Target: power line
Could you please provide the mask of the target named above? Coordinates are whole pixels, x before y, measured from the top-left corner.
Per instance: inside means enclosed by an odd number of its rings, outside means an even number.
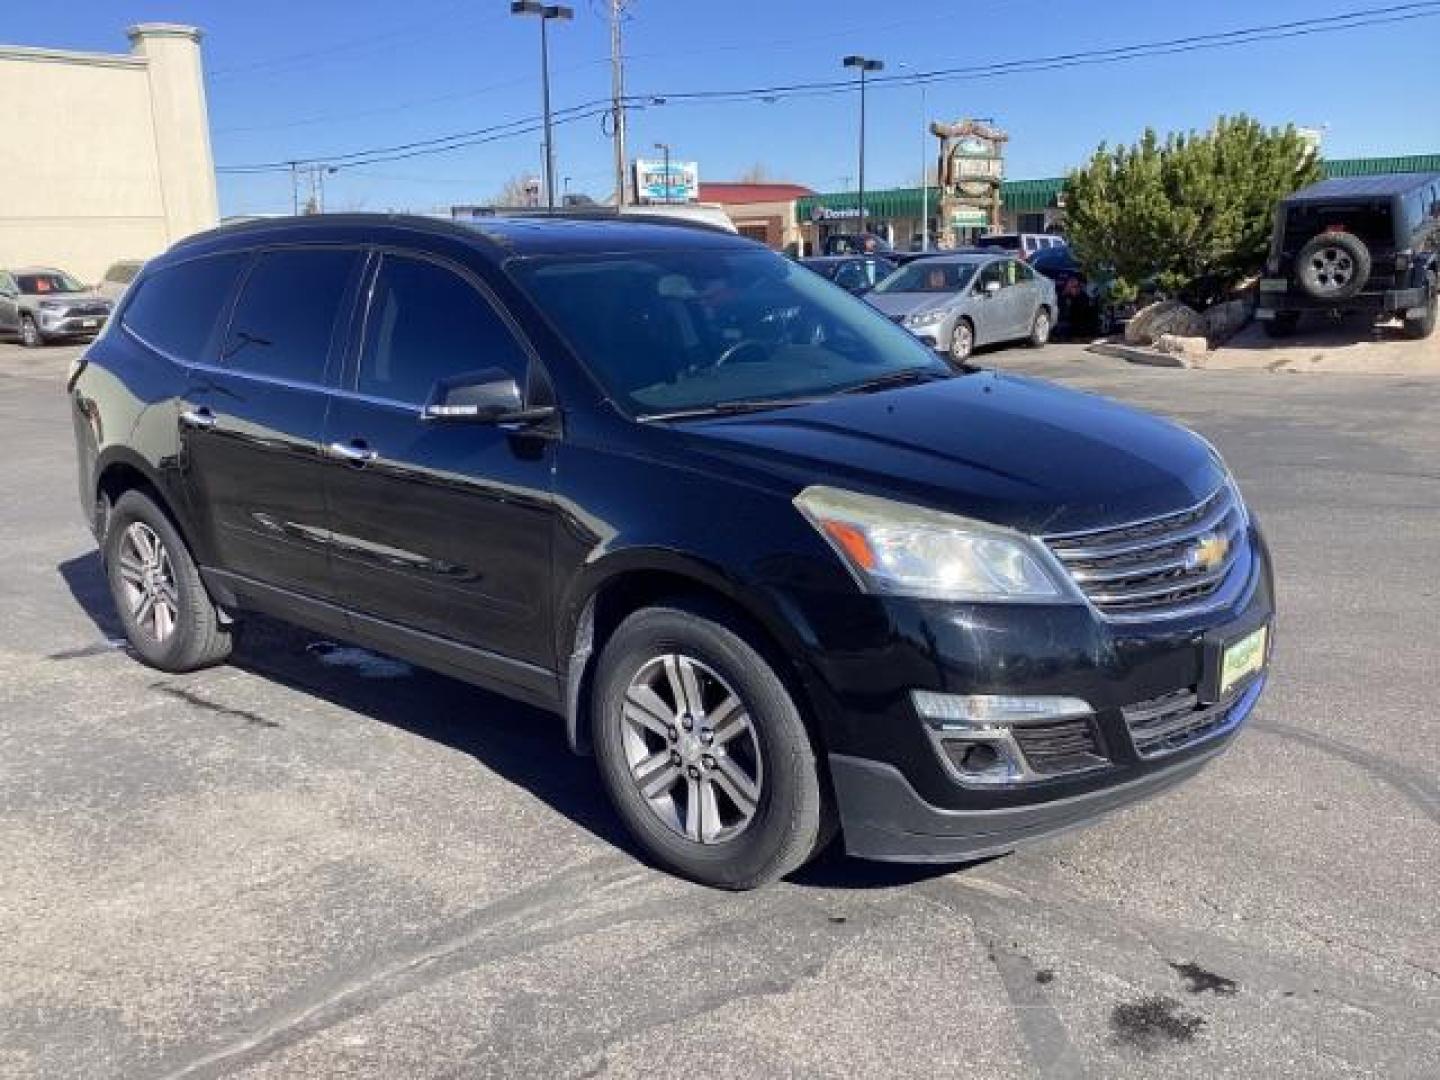
[[[1440,0],[1430,0],[1365,9],[1339,14],[1163,40],[1037,57],[876,77],[870,84],[876,89],[1051,71],[1223,48],[1413,21],[1440,15]],[[344,166],[422,156],[495,141],[533,132],[540,118],[531,116],[487,127],[389,146],[375,147],[329,156],[218,167],[217,172],[236,174],[277,171],[298,164],[322,163]],[[627,107],[676,104],[727,103],[754,101],[773,103],[783,99],[854,93],[854,82],[846,80],[817,81],[723,90],[680,91],[626,96],[620,100]],[[556,112],[557,122],[568,122],[614,113],[614,99],[596,99]]]

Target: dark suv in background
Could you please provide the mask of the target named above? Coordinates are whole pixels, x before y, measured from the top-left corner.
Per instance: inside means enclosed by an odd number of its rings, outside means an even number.
[[[1272,337],[1293,334],[1304,311],[1338,314],[1360,310],[1373,319],[1401,317],[1408,336],[1421,339],[1433,333],[1440,308],[1440,172],[1328,179],[1297,192],[1278,204],[1267,271],[1261,281],[1257,318]]]
[[[1152,794],[1193,774],[1231,741],[1265,684],[1272,612],[1270,565],[1262,538],[1219,454],[1193,433],[1139,411],[1033,380],[952,367],[900,327],[806,269],[732,234],[642,221],[495,219],[472,226],[419,219],[338,215],[236,225],[191,238],[147,264],[68,382],[83,502],[133,651],[163,671],[190,671],[226,658],[238,623],[259,611],[406,658],[562,715],[572,748],[594,753],[613,805],[650,856],[672,870],[724,888],[752,887],[796,868],[840,831],[849,852],[879,859],[954,861],[1001,851]]]

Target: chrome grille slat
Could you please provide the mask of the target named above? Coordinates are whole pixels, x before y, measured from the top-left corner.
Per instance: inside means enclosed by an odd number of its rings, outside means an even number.
[[[1226,730],[1230,723],[1233,711],[1241,706],[1243,699],[1253,686],[1253,680],[1237,688],[1220,701],[1209,705],[1201,705],[1194,690],[1188,689],[1122,708],[1121,712],[1137,753],[1146,759],[1163,756],[1199,743]]]
[[[1156,618],[1200,604],[1222,587],[1247,553],[1246,511],[1228,482],[1199,503],[1167,515],[1118,526],[1046,536],[1044,542],[1093,605],[1104,614],[1125,619]],[[1207,563],[1190,555],[1208,540],[1226,542],[1218,562]]]
[[[1190,523],[1181,522],[1178,529],[1165,530],[1151,529],[1146,534],[1112,543],[1096,542],[1096,538],[1120,532],[1115,530],[1083,536],[1047,538],[1047,542],[1061,559],[1091,561],[1147,551],[1162,546],[1174,546],[1199,537],[1212,530],[1235,511],[1234,499],[1223,500],[1201,518]],[[1089,546],[1079,547],[1071,546],[1073,541],[1089,540]]]

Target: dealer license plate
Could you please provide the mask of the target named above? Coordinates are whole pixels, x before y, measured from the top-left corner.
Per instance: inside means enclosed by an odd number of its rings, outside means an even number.
[[[1269,625],[1259,628],[1227,646],[1222,655],[1219,693],[1222,697],[1248,676],[1262,669],[1266,659]]]

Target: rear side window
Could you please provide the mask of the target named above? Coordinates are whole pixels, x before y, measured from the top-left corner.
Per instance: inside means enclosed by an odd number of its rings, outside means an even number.
[[[246,278],[232,318],[222,354],[225,366],[245,373],[316,385],[324,383],[328,356],[351,280],[359,265],[360,253],[354,250],[317,248],[262,252]]]
[[[205,362],[213,358],[219,320],[249,255],[237,253],[198,258],[163,268],[146,277],[125,306],[122,324],[146,343],[182,361]]]
[[[418,406],[427,402],[436,383],[442,379],[488,367],[499,367],[511,373],[524,387],[529,358],[495,308],[473,285],[448,268],[427,260],[389,255],[383,261],[373,293],[357,380],[358,392]]]

